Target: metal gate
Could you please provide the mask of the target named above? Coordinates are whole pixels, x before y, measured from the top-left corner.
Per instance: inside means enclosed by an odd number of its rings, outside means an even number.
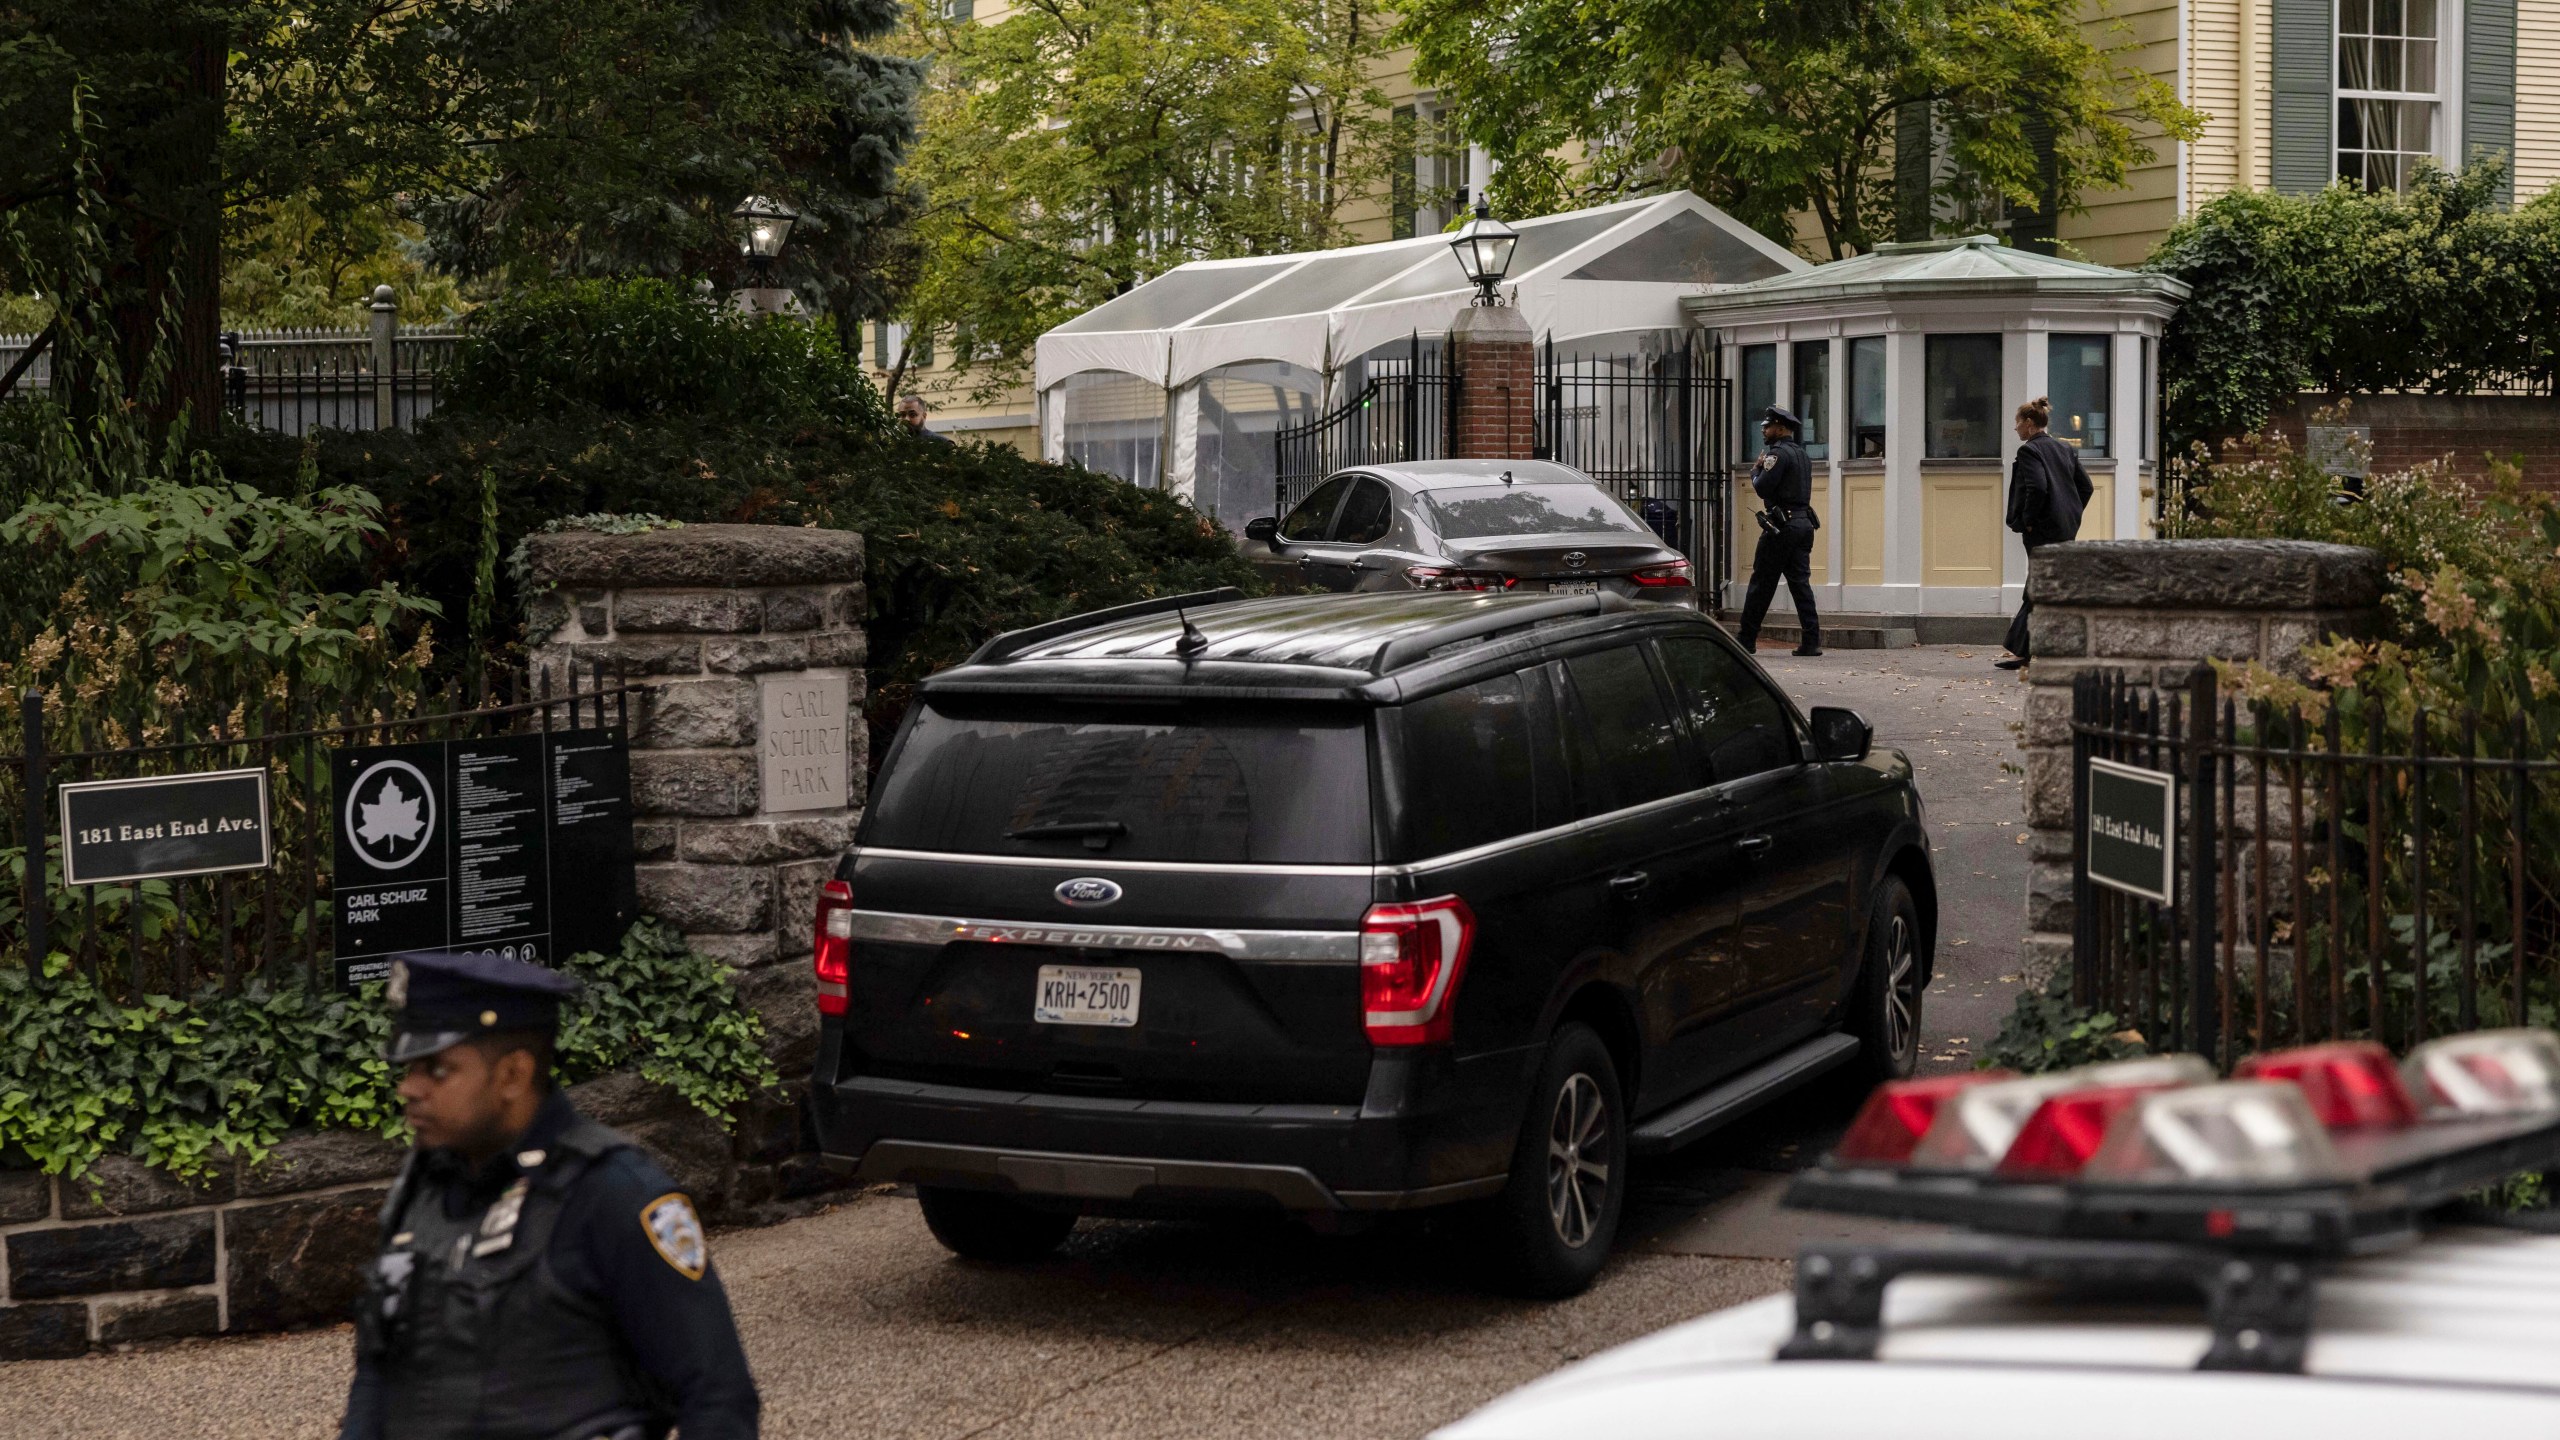
[[[1454,451],[1455,406],[1449,402],[1457,378],[1442,340],[1424,340],[1418,333],[1410,337],[1404,355],[1371,355],[1360,362],[1359,387],[1343,404],[1300,425],[1280,428],[1274,436],[1277,453],[1275,516],[1285,516],[1325,478],[1339,470],[1364,465],[1444,458]]]
[[[1689,332],[1667,348],[1627,353],[1558,352],[1551,337],[1540,346],[1535,394],[1535,456],[1579,468],[1621,495],[1665,541],[1690,559],[1704,603],[1721,611],[1731,568],[1730,488],[1734,429],[1731,382],[1721,373],[1721,347],[1705,332]],[[1304,424],[1277,431],[1275,515],[1285,516],[1326,477],[1347,467],[1444,458],[1454,452],[1460,376],[1442,340],[1416,335],[1401,354],[1373,354],[1358,363],[1357,388],[1344,403]]]
[[[1712,609],[1725,609],[1725,585],[1731,571],[1729,505],[1733,432],[1731,385],[1721,372],[1721,349],[1706,332],[1691,332],[1673,349],[1648,353],[1600,355],[1557,351],[1551,336],[1540,349],[1536,456],[1577,468],[1610,486],[1671,546],[1689,557],[1703,601]]]

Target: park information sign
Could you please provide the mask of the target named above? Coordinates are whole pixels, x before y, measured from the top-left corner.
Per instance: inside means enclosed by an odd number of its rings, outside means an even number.
[[[182,775],[65,783],[59,787],[65,884],[91,885],[265,868],[272,859],[267,770],[255,768]]]
[[[2169,773],[2093,758],[2088,761],[2086,867],[2090,880],[2120,891],[2167,904],[2173,902],[2176,813],[2174,776]]]
[[[385,978],[392,956],[420,950],[469,950],[542,964],[616,943],[636,914],[628,755],[621,731],[607,728],[345,749],[333,752],[335,950],[342,985]]]

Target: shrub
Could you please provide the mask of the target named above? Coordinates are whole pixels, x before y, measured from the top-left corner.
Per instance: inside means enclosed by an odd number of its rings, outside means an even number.
[[[856,433],[885,434],[891,423],[885,404],[854,357],[843,353],[831,329],[793,319],[753,316],[715,305],[667,280],[643,278],[572,281],[515,293],[474,312],[442,385],[440,405],[478,416],[530,419],[589,409],[620,417],[696,416],[731,423],[831,423]]]
[[[180,1175],[207,1176],[224,1157],[256,1160],[294,1128],[348,1129],[397,1138],[403,1131],[393,1069],[382,1057],[391,1026],[376,985],[354,995],[252,981],[228,996],[211,986],[185,998],[151,995],[129,1004],[100,989],[57,953],[40,981],[21,968],[0,968],[0,1163],[76,1177],[109,1153],[127,1153]],[[681,936],[643,918],[614,955],[581,954],[566,963],[587,987],[565,1016],[558,1053],[560,1078],[570,1083],[626,1067],[673,1088],[703,1112],[725,1121],[736,1104],[780,1081],[760,1047],[762,1023],[737,1000],[725,965],[689,950]]]
[[[2506,375],[2550,377],[2560,362],[2560,195],[2547,195],[2510,212],[2498,202],[2504,164],[2491,158],[2452,174],[2426,167],[2407,192],[2368,192],[2342,183],[2304,197],[2243,190],[2216,198],[2172,230],[2145,267],[2181,280],[2194,290],[2164,332],[2160,369],[2166,383],[2164,426],[2172,455],[2196,441],[2220,442],[2259,428],[2271,412],[2305,391],[2342,395],[2398,390],[2461,392]]]
[[[2144,1038],[2113,1012],[2089,1010],[2073,1001],[2071,967],[2059,966],[2042,986],[2022,991],[1988,1048],[1978,1057],[1978,1068],[2004,1068],[2032,1074],[2147,1054]]]

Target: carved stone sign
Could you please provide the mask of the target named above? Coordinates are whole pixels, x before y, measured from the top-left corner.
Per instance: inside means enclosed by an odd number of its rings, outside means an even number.
[[[780,674],[761,677],[762,722],[759,755],[762,810],[768,812],[842,808],[848,804],[848,682],[843,674]]]

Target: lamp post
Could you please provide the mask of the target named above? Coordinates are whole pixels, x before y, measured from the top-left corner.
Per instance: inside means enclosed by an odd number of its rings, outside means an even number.
[[[741,252],[755,269],[759,281],[769,283],[772,266],[781,252],[799,214],[780,202],[766,197],[750,195],[731,212],[742,224],[740,243]]]
[[[1492,216],[1488,203],[1479,199],[1473,217],[1450,238],[1451,248],[1470,282],[1479,290],[1473,305],[1489,307],[1501,304],[1496,291],[1510,264],[1518,236],[1516,231]]]

